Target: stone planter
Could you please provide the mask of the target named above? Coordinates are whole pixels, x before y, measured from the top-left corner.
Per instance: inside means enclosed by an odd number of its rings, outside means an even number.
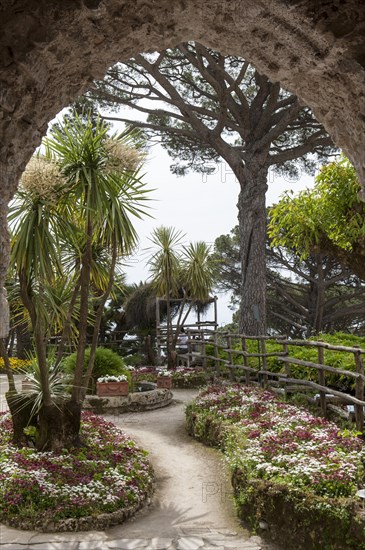
[[[172,377],[170,376],[158,376],[157,379],[157,388],[171,389],[172,387]]]
[[[97,396],[103,397],[104,396],[127,396],[129,392],[129,385],[128,381],[122,381],[120,382],[97,382]]]

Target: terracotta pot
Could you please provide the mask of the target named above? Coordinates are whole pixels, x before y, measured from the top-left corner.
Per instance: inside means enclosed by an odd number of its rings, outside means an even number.
[[[128,381],[123,381],[119,382],[97,382],[97,396],[127,396],[129,392],[129,385]]]
[[[172,387],[172,377],[168,376],[161,376],[157,377],[157,387],[160,388],[171,389]]]

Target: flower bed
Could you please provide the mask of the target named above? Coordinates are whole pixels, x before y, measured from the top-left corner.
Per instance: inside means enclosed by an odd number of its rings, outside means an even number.
[[[208,374],[202,369],[187,367],[178,367],[173,371],[168,371],[172,373],[172,385],[176,388],[198,388],[206,385],[208,380]],[[157,376],[158,372],[155,367],[140,367],[131,371],[134,382],[138,382],[143,380],[153,382],[157,382]]]
[[[193,404],[187,408],[187,421],[189,432],[197,438],[209,444],[219,444],[224,451],[232,472],[232,480],[240,516],[256,528],[261,524],[268,528],[269,535],[289,548],[318,549],[365,548],[365,518],[356,495],[357,490],[363,487],[365,482],[364,468],[365,454],[364,442],[349,431],[342,431],[333,423],[313,415],[306,410],[280,401],[273,393],[249,386],[233,386],[229,387],[212,387],[200,394]]]
[[[25,370],[30,366],[31,362],[31,361],[27,360],[23,360],[15,357],[10,357],[9,360],[10,366],[13,370],[21,372]],[[5,366],[4,361],[2,357],[0,357],[0,372],[4,372],[5,374]]]
[[[113,424],[85,411],[82,416],[82,426],[81,431],[82,447],[57,455],[51,452],[41,453],[29,448],[18,449],[10,444],[11,434],[11,419],[8,414],[0,413],[0,520],[10,526],[43,531],[86,530],[96,528],[104,528],[122,521],[131,515],[144,504],[152,493],[153,483],[152,470],[146,458],[146,452],[138,448],[135,443]]]

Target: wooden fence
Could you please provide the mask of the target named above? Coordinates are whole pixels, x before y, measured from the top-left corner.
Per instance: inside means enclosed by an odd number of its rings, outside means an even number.
[[[364,432],[364,385],[365,381],[364,368],[365,349],[333,345],[325,342],[304,340],[290,340],[286,337],[250,336],[239,334],[222,333],[215,331],[188,329],[188,354],[178,354],[179,361],[189,366],[200,365],[212,375],[225,377],[232,381],[243,382],[249,384],[259,384],[265,388],[270,387],[280,393],[305,393],[308,400],[319,405],[322,413],[325,417],[330,410],[345,418],[353,418],[359,431]],[[315,356],[314,360],[299,359],[296,355],[301,348],[310,349]],[[296,376],[297,367],[304,367],[307,372],[307,380]],[[352,370],[334,366],[334,362],[341,365],[343,357],[350,364]],[[346,389],[342,388],[345,381]]]

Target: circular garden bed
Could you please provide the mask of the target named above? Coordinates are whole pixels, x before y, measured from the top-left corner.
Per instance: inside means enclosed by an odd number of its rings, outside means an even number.
[[[89,412],[83,412],[82,417],[81,438],[82,446],[59,454],[48,452],[41,453],[29,448],[18,448],[11,445],[12,426],[10,414],[0,412],[0,521],[12,527],[46,532],[102,529],[121,523],[148,502],[153,491],[153,471],[146,457],[147,453],[137,447],[136,443],[113,424]]]

